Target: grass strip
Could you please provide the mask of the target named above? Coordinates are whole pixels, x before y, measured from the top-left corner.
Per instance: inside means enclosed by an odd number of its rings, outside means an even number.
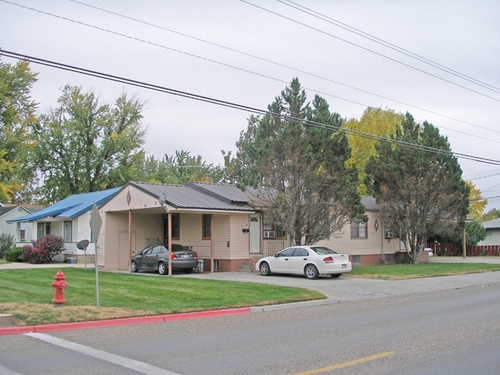
[[[352,277],[369,278],[387,280],[395,280],[419,278],[456,275],[461,274],[476,273],[496,271],[500,271],[500,264],[472,263],[428,263],[426,264],[402,264],[390,265],[368,266],[355,266],[351,272],[345,276]]]
[[[50,286],[58,269],[39,269],[5,270],[0,271],[1,282],[0,297],[0,313],[11,313],[23,324],[41,324],[61,322],[93,320],[106,318],[188,312],[285,303],[322,299],[327,298],[321,293],[301,288],[273,286],[264,284],[222,281],[191,278],[161,277],[155,275],[119,274],[107,272],[99,272],[99,296],[101,309],[94,309],[96,301],[95,270],[85,270],[74,268],[62,268],[68,287],[64,289],[66,302],[63,308],[55,307],[51,302],[54,297],[54,289]]]

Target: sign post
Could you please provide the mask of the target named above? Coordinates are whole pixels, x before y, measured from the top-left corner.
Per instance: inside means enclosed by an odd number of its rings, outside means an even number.
[[[98,259],[97,244],[102,223],[102,218],[100,217],[96,203],[94,202],[91,215],[90,222],[91,229],[93,233],[93,237],[95,246],[95,256],[94,256],[96,284],[96,305],[98,309],[100,307],[99,296],[99,291],[98,268]]]

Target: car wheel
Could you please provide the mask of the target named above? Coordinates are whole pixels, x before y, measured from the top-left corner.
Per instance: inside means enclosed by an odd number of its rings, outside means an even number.
[[[343,274],[339,273],[337,274],[331,274],[331,277],[334,278],[338,278]]]
[[[189,274],[192,273],[193,269],[192,268],[188,268],[183,270],[185,274]]]
[[[271,270],[269,264],[266,262],[262,262],[259,267],[260,272],[263,276],[267,276],[271,275]]]
[[[315,279],[317,278],[319,274],[317,268],[313,265],[307,265],[304,271],[307,278],[310,279]]]
[[[165,264],[164,262],[160,262],[158,266],[158,271],[160,275],[164,275],[167,274],[167,270],[168,268]]]
[[[138,272],[138,268],[134,260],[133,262],[132,260],[131,265],[131,272]]]

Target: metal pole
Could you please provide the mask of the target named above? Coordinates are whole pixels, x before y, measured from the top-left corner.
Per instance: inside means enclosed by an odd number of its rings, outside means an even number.
[[[465,224],[464,222],[463,237],[463,259],[467,258],[466,257],[466,233]]]
[[[98,237],[97,228],[97,216],[98,214],[96,205],[94,203],[94,207],[95,215],[93,215],[93,228],[94,232],[95,254],[95,262],[94,260],[95,266],[96,288],[96,304],[97,308],[100,308],[99,293],[99,285],[98,264],[98,260],[97,241]]]

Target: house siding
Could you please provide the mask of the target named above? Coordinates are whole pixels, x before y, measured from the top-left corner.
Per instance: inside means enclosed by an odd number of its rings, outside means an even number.
[[[387,255],[393,255],[400,250],[400,242],[398,238],[386,239],[383,226],[378,218],[376,213],[368,211],[366,214],[368,218],[366,229],[367,229],[367,238],[351,238],[351,227],[350,223],[346,224],[342,229],[333,233],[328,239],[317,242],[315,245],[328,247],[337,252],[350,255],[352,261],[352,256],[359,256],[360,260],[359,264],[364,265],[370,265],[383,263],[387,261]]]

